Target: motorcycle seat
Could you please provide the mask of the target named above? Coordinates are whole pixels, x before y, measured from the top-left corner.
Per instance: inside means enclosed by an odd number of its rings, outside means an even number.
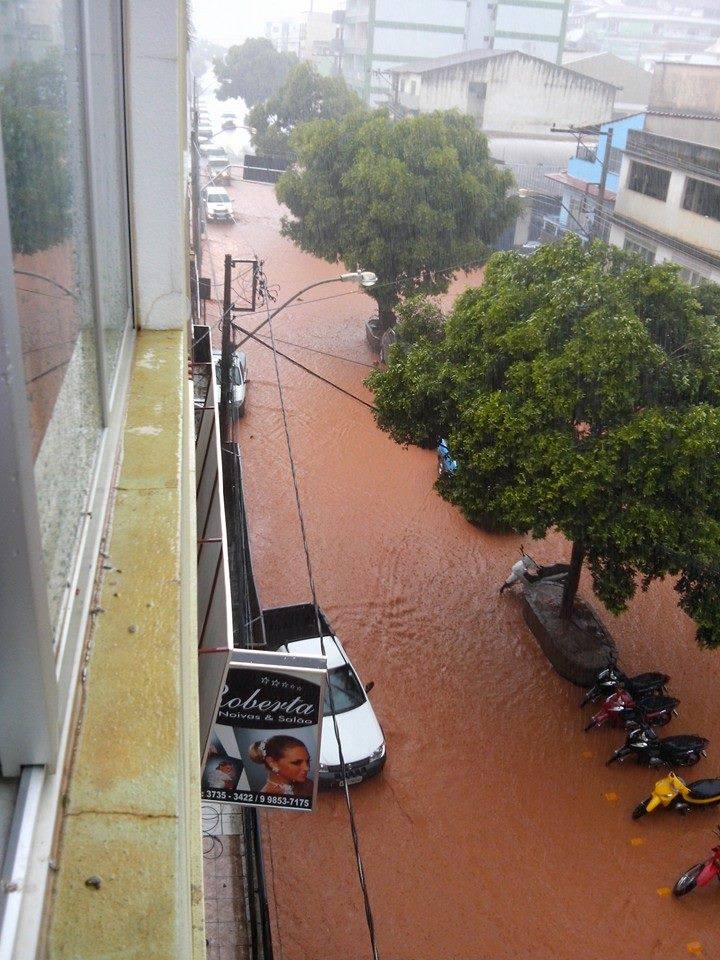
[[[720,779],[702,779],[688,785],[690,792],[690,799],[707,800],[714,798],[720,799]]]

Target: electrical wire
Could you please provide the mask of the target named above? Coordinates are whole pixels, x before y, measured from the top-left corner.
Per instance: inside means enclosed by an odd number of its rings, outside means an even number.
[[[304,350],[328,357],[341,360],[345,362],[361,366],[370,369],[375,369],[375,364],[370,363],[327,351],[322,350],[287,340],[276,338],[276,343],[283,343]],[[263,335],[257,334],[255,339],[268,339]]]
[[[307,535],[306,523],[303,511],[285,401],[282,381],[272,323],[272,316],[269,299],[264,297],[268,316],[267,322],[269,329],[281,412],[297,510],[309,583],[315,615],[318,636],[323,656],[326,656],[324,632],[322,625]],[[327,689],[343,784],[360,887],[362,894],[373,960],[381,960],[376,938],[374,919],[366,881],[353,805],[347,781],[347,771],[338,724],[332,685],[328,684]]]
[[[272,343],[267,343],[256,334],[250,331],[233,321],[233,328],[244,335],[246,339],[252,339],[273,352],[282,357],[290,363],[329,386],[373,411],[378,410],[375,406],[361,398],[327,378],[308,367],[281,351],[273,347]]]

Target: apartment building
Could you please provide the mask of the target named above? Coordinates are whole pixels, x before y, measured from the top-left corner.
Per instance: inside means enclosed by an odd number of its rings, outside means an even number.
[[[570,11],[567,34],[568,49],[589,52],[608,52],[643,66],[648,66],[658,60],[703,60],[708,49],[720,40],[720,10],[713,0],[690,2],[683,0],[675,3],[659,0],[575,0]]]
[[[705,279],[720,283],[720,148],[685,141],[652,133],[647,131],[630,131],[622,165],[619,190],[612,219],[610,242],[619,247],[638,253],[650,263],[659,263],[668,260],[681,265],[683,278],[692,283]]]
[[[180,0],[36,0],[0,4],[0,35],[4,38],[0,83],[0,364],[0,486],[0,608],[4,613],[0,645],[0,954],[9,960],[127,957],[204,958],[198,727],[195,503],[193,414],[188,371],[188,237],[186,203],[186,4]]]
[[[389,72],[399,64],[407,64],[478,49],[519,50],[557,63],[561,62],[569,0],[414,0],[348,0],[342,34],[342,71],[347,81],[369,102],[378,103],[387,101],[391,84]]]
[[[660,62],[655,68],[647,114],[643,128],[629,133],[623,159],[610,235],[611,243],[639,253],[650,262],[672,261],[680,265],[683,274],[691,283],[701,279],[720,281],[720,67]]]
[[[546,217],[543,226],[543,239],[550,241],[570,231],[585,239],[595,236],[608,240],[610,229],[610,216],[617,195],[623,154],[630,130],[643,130],[646,118],[644,114],[637,114],[601,124],[578,129],[575,153],[568,161],[566,171],[551,174],[547,177],[562,189],[561,205],[558,213]],[[603,170],[606,179],[603,185]]]
[[[484,44],[479,42],[485,38],[480,32],[486,23],[488,42],[493,50],[518,50],[557,64],[562,63],[569,4],[568,0],[500,0],[471,4],[467,48],[474,49]]]

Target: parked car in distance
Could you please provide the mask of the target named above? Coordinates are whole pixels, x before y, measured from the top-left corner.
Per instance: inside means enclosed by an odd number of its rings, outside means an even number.
[[[222,155],[214,154],[209,154],[207,159],[208,163],[208,171],[213,181],[218,182],[229,182],[231,179],[231,169],[229,157],[223,151]]]
[[[452,475],[456,472],[458,466],[457,462],[452,456],[446,439],[441,439],[437,446],[438,468],[438,476]]]
[[[214,136],[212,128],[208,122],[203,122],[198,124],[198,140],[210,140]]]
[[[533,253],[543,245],[539,240],[528,240],[519,248],[519,252],[526,255],[529,255]]]
[[[237,120],[235,114],[231,112],[227,112],[222,114],[221,121],[221,125],[223,129],[235,129],[237,125]]]
[[[328,684],[331,691],[348,784],[355,784],[378,774],[385,764],[386,754],[384,735],[367,695],[373,687],[374,683],[362,684],[344,648],[321,613],[320,619],[328,672]],[[314,608],[311,603],[293,607],[279,608],[264,611],[265,627],[269,644],[279,652],[302,656],[322,656],[323,646],[318,634]],[[329,694],[326,689],[323,714],[318,785],[332,787],[342,787],[343,780]],[[274,647],[273,634],[286,641],[281,645]]]
[[[232,355],[232,362],[230,370],[231,400],[231,419],[236,420],[244,416],[245,408],[247,373],[247,361],[245,353],[241,351],[235,351]],[[212,355],[215,366],[216,380],[218,391],[218,397],[221,386],[221,351],[213,350]]]
[[[205,196],[206,221],[230,221],[234,220],[234,214],[232,201],[226,190],[221,187],[212,186],[207,188]]]

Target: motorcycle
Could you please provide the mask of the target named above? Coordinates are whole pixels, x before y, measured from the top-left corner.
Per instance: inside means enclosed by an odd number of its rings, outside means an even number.
[[[592,729],[601,727],[608,723],[615,727],[622,727],[632,722],[663,726],[670,722],[673,714],[677,714],[676,707],[680,700],[671,697],[656,695],[646,696],[635,700],[627,690],[618,690],[607,698],[598,712],[594,714],[584,729],[586,732]]]
[[[693,866],[680,877],[674,886],[673,891],[676,897],[682,897],[699,886],[706,886],[715,878],[720,879],[720,844],[712,848],[711,856],[704,861]],[[720,838],[720,827],[714,831]]]
[[[624,688],[635,698],[656,694],[660,695],[666,693],[666,685],[670,679],[668,675],[656,672],[644,673],[630,678],[612,662],[598,674],[594,685],[588,690],[580,704],[583,708],[588,702],[595,702],[613,693],[619,688]]]
[[[633,811],[632,816],[636,820],[660,807],[672,808],[683,814],[688,814],[693,807],[708,808],[720,804],[720,778],[712,779],[702,779],[687,784],[673,772],[666,777],[657,781],[650,796],[637,805]]]
[[[617,761],[621,762],[628,756],[634,753],[638,763],[653,766],[666,765],[670,767],[695,765],[706,754],[705,749],[709,742],[706,738],[695,735],[679,735],[662,739],[649,727],[643,724],[632,724],[628,727],[625,744],[614,752],[607,762],[607,766]]]

